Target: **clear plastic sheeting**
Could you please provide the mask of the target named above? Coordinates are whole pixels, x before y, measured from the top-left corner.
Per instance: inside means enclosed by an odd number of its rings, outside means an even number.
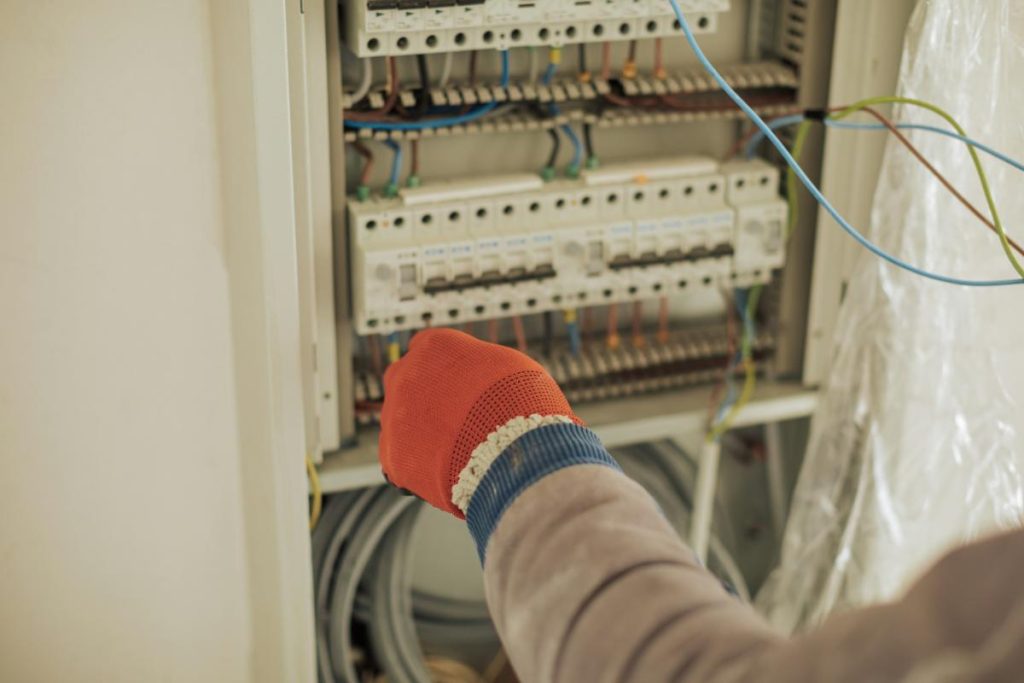
[[[758,596],[758,605],[777,625],[790,630],[817,623],[832,612],[897,596],[926,567],[951,546],[1024,520],[1024,287],[971,289],[940,284],[907,274],[863,252],[858,262],[839,317],[831,377],[821,399],[783,543],[781,564]],[[921,0],[910,22],[900,76],[900,94],[933,102],[949,110],[973,136],[1018,159],[1024,158],[1024,4],[1016,0]],[[889,140],[874,202],[869,236],[886,249],[930,270],[968,277],[1015,277],[995,235],[976,220],[896,140]],[[979,208],[986,205],[966,149],[958,141],[914,130],[909,137]],[[1024,238],[1024,177],[1011,168],[983,155],[1000,213],[1011,235]],[[896,114],[901,121],[945,125],[923,110],[904,108]],[[886,134],[841,132],[845,136]]]

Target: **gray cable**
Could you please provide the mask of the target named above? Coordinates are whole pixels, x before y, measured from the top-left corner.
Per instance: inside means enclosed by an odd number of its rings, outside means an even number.
[[[407,569],[411,534],[421,506],[417,504],[407,508],[385,536],[377,551],[375,570],[367,575],[368,592],[373,596],[369,632],[371,647],[389,682],[402,683],[429,680],[429,673],[424,663],[424,656],[415,632],[411,601],[411,590]]]
[[[415,499],[403,496],[390,487],[382,487],[374,490],[375,496],[359,525],[351,536],[334,578],[329,611],[328,646],[333,672],[346,683],[359,683],[360,681],[354,666],[355,654],[352,649],[351,636],[351,621],[353,604],[359,581],[375,549],[390,526]]]
[[[329,601],[332,591],[335,565],[343,544],[351,533],[363,511],[376,495],[374,490],[368,489],[358,493],[331,497],[314,534],[314,554],[319,545],[325,546],[318,572],[315,568],[316,589],[315,594],[316,634],[320,680],[324,683],[334,683],[336,679],[331,660],[329,625],[330,621]],[[337,526],[332,529],[324,522],[334,518],[339,519]],[[326,542],[318,541],[317,536],[321,532],[329,536]]]
[[[485,602],[457,600],[412,590],[412,534],[422,502],[384,487],[330,497],[312,541],[317,608],[317,642],[321,682],[358,681],[351,638],[353,619],[365,624],[374,660],[393,683],[431,683],[431,677],[424,661],[422,642],[430,643],[432,652],[456,655],[471,650],[485,652],[500,647]],[[693,459],[672,443],[634,445],[614,452],[625,472],[650,492],[674,527],[682,534],[689,528],[690,498],[695,475]],[[730,581],[742,598],[749,601],[747,586],[738,567],[719,537],[711,536],[709,565]]]

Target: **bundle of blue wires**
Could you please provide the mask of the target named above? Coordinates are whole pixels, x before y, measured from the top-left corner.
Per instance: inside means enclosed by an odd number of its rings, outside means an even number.
[[[492,111],[498,106],[498,102],[488,102],[464,114],[448,117],[418,121],[406,121],[390,122],[345,120],[344,125],[349,128],[388,131],[417,131],[449,127],[467,123],[477,120]],[[501,54],[501,87],[508,87],[510,80],[510,59],[508,50],[503,50]]]
[[[1024,278],[984,280],[966,279],[935,273],[915,266],[885,251],[870,241],[844,218],[809,177],[772,129],[729,84],[710,61],[699,46],[677,0],[668,0],[674,12],[687,41],[701,65],[718,84],[726,94],[760,130],[772,144],[814,198],[850,236],[862,246],[880,258],[902,269],[929,279],[950,284],[977,287],[1007,286],[1024,284]]]
[[[580,140],[570,125],[566,124],[559,127],[560,129],[569,140],[573,148],[573,158],[569,167],[571,176],[579,172],[582,163],[583,153],[582,145]],[[548,65],[542,77],[542,83],[546,86],[550,85],[556,71],[557,65],[555,61],[551,61]],[[549,111],[554,118],[561,114],[557,104],[551,103],[549,106]]]

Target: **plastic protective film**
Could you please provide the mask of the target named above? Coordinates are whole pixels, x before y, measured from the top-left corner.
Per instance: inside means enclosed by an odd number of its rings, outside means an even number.
[[[895,597],[950,546],[1024,520],[1024,287],[976,288],[955,287],[913,276],[862,251],[842,305],[830,380],[822,393],[782,549],[781,564],[758,597],[759,607],[778,625],[790,630],[816,623],[834,611]],[[900,76],[900,94],[934,102],[953,114],[973,138],[988,143],[1017,160],[1024,157],[1024,5],[1019,0],[922,0],[915,10],[907,36]],[[977,279],[1015,277],[996,236],[965,210],[896,140],[889,140],[874,202],[869,237],[888,251],[931,271]],[[911,140],[976,206],[989,213],[971,160],[961,142],[922,131],[906,131]],[[1024,174],[982,153],[999,211],[1010,234],[1024,239]],[[896,113],[897,120],[947,127],[938,117],[917,108],[902,107]],[[832,131],[830,135],[884,135],[888,133]],[[821,229],[838,229],[829,220]]]

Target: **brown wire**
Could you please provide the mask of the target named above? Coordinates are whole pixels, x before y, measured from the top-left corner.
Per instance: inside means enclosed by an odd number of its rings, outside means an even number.
[[[580,318],[580,333],[582,346],[585,351],[588,348],[590,339],[590,332],[592,327],[593,309],[590,307],[585,307],[581,309]]]
[[[419,175],[420,164],[419,143],[419,138],[414,138],[410,140],[411,156],[411,164],[410,175],[415,176]]]
[[[632,342],[635,347],[640,348],[646,346],[646,341],[643,332],[643,303],[640,301],[635,301],[633,305],[633,312],[631,324]]]
[[[948,191],[966,208],[987,227],[998,235],[998,230],[992,221],[975,205],[966,198],[919,150],[902,132],[892,120],[876,109],[866,106],[862,111],[870,115],[882,124],[923,165],[928,169],[943,186]],[[745,136],[738,143],[726,158],[732,158],[756,135],[759,129],[755,127]],[[1024,256],[1024,248],[1011,238],[1007,237],[1008,242],[1017,253]],[[848,107],[832,107],[825,110],[829,113],[844,111]],[[803,109],[795,109],[792,113],[800,113]]]
[[[365,144],[358,140],[351,143],[357,152],[365,161],[362,171],[360,175],[359,184],[368,187],[374,163],[374,156],[371,150]]]
[[[975,216],[994,233],[998,236],[999,232],[994,223],[961,193],[956,188],[917,148],[898,128],[893,121],[877,110],[867,107],[862,110],[872,116],[886,127],[939,181],[949,192]],[[1011,238],[1006,238],[1015,251],[1024,256],[1024,248]],[[842,111],[834,109],[829,111]]]
[[[379,334],[373,334],[368,337],[367,342],[370,349],[371,365],[373,371],[378,377],[382,376],[383,370],[382,354],[380,346],[381,338]]]
[[[398,102],[400,89],[399,85],[396,59],[388,56],[387,60],[389,75],[390,85],[388,97],[381,109],[364,112],[345,112],[345,118],[349,120],[360,121],[385,121],[389,119],[385,118],[395,107]]]

